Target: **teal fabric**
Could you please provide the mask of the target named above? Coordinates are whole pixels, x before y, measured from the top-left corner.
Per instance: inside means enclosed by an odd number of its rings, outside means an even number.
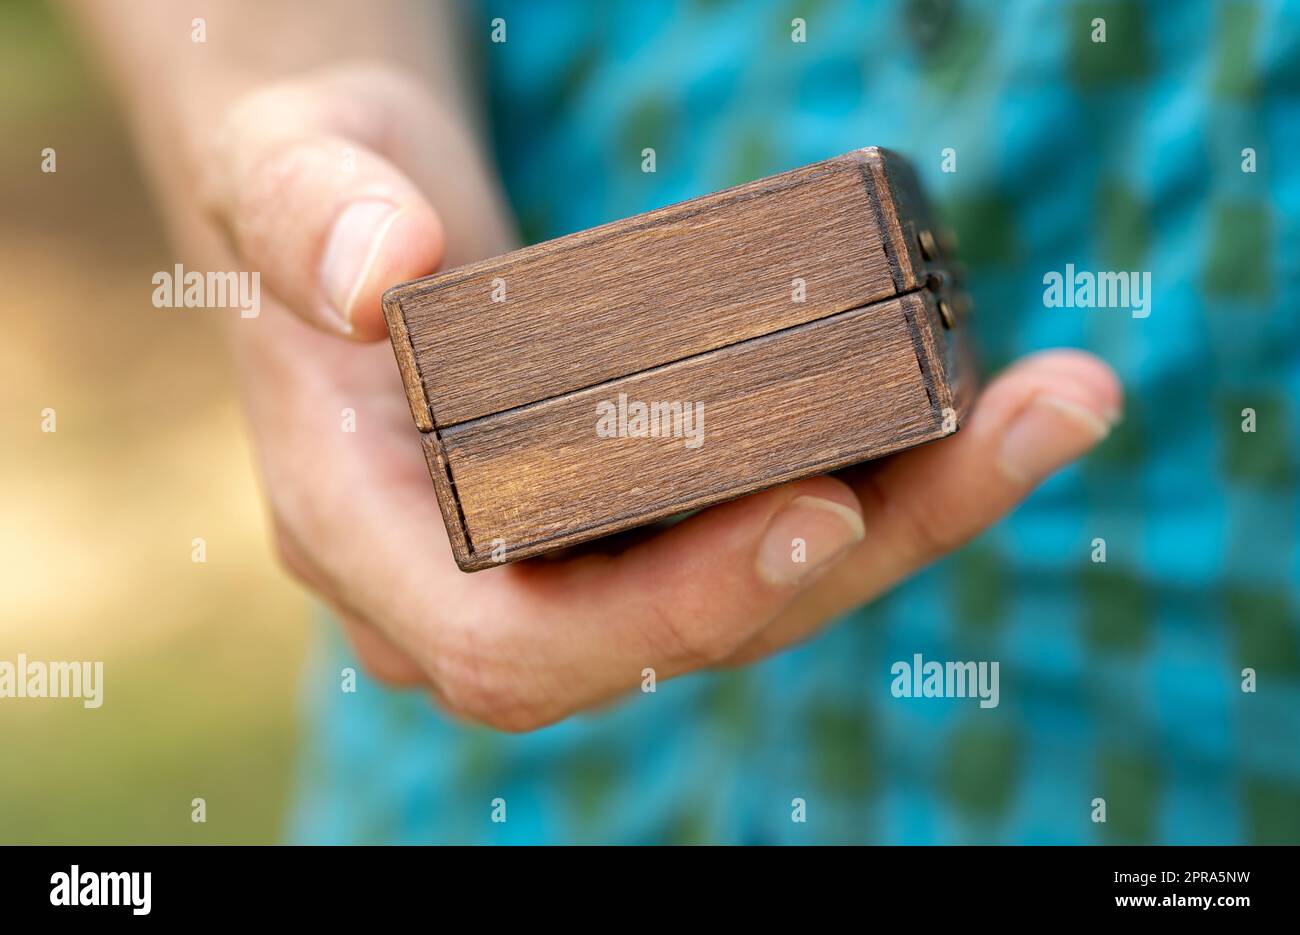
[[[965,549],[805,645],[742,671],[692,676],[532,735],[510,736],[451,724],[420,696],[391,693],[366,680],[354,696],[338,692],[338,670],[351,662],[332,627],[308,682],[312,723],[291,836],[303,841],[500,842],[1300,842],[1300,640],[1297,463],[1300,212],[1300,9],[1290,3],[1072,2],[536,3],[493,0],[475,26],[489,76],[495,150],[527,241],[545,239],[876,143],[909,155],[960,239],[986,363],[992,369],[1035,349],[1068,344],[1097,352],[1120,372],[1130,399],[1124,424],[1092,457],[1052,479],[1009,519]],[[985,711],[968,699],[894,699],[889,666],[916,653],[933,660],[1000,660],[1001,704]],[[1071,263],[1083,270],[1151,271],[1151,316],[1140,320],[1119,309],[1045,308],[1042,277]],[[506,20],[506,42],[490,43],[491,18]],[[1107,822],[1091,821],[1094,797],[1106,798]],[[506,800],[507,822],[492,822],[492,799]],[[807,822],[791,821],[792,799],[805,799]],[[1107,562],[1092,562],[1093,539],[1106,539]],[[795,17],[806,21],[806,43],[790,41]],[[656,173],[641,171],[644,148],[655,148]],[[1242,172],[1244,148],[1256,151],[1257,172]],[[1241,690],[1245,667],[1256,670],[1257,691]],[[956,172],[943,172],[943,149],[956,150]],[[1243,409],[1255,410],[1256,432],[1242,432]],[[1097,17],[1106,20],[1106,42],[1091,41]]]

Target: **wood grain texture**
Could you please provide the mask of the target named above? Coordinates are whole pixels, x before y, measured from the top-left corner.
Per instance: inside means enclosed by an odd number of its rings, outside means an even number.
[[[400,286],[384,295],[385,316],[456,561],[467,572],[575,545],[795,479],[837,469],[941,437],[961,426],[974,400],[977,372],[954,260],[936,245],[942,241],[916,175],[899,155],[872,148]],[[703,441],[697,448],[671,429],[657,437],[601,437],[599,403],[616,405],[621,397],[631,404],[704,406]],[[493,279],[505,282],[507,302],[492,303]],[[794,278],[805,283],[805,301],[792,301]]]
[[[930,264],[919,250],[918,235],[920,230],[934,227],[927,203],[920,193],[919,181],[909,163],[890,151],[877,148],[862,151],[863,167],[872,183],[871,188],[879,213],[880,226],[897,295],[923,288],[928,280]]]
[[[410,359],[402,365],[408,380],[418,375],[438,429],[558,395],[893,296],[896,292],[862,153],[854,153],[576,234],[398,287],[385,297],[390,324],[400,319]],[[791,302],[793,280],[803,279],[806,300]],[[505,302],[493,302],[494,281],[504,288]]]
[[[523,408],[459,425],[439,434],[469,536],[470,565],[491,563],[491,545],[504,543],[509,558],[624,529],[801,477],[828,471],[943,435],[941,414],[927,390],[919,365],[919,333],[908,317],[926,314],[923,300],[916,295],[864,307]],[[703,404],[703,435],[662,433],[660,437],[600,437],[597,433],[600,401],[616,405],[621,393],[630,401]]]

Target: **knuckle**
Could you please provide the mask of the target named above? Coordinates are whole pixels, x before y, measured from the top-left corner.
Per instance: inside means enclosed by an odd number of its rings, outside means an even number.
[[[224,212],[233,215],[229,222],[241,227],[279,216],[286,201],[307,181],[317,176],[330,158],[313,139],[319,105],[314,96],[295,84],[279,84],[251,91],[230,106],[217,125],[200,160],[199,195],[209,210],[220,216]]]
[[[353,650],[357,660],[370,678],[383,684],[394,687],[403,687],[412,683],[405,671],[394,666],[387,658],[368,648],[359,647],[354,644]]]
[[[914,543],[921,556],[925,558],[933,558],[947,553],[960,546],[966,537],[950,522],[946,513],[937,502],[932,501],[924,504],[910,507],[900,507],[899,511],[904,517]]]
[[[358,97],[365,99],[391,101],[398,105],[413,105],[422,107],[435,101],[434,93],[410,72],[396,68],[385,62],[369,60],[361,60],[328,67],[321,74],[325,80],[349,89],[362,92]]]
[[[393,659],[381,651],[358,640],[352,640],[352,652],[369,677],[386,685],[402,685],[411,684],[406,668],[394,665]]]
[[[521,695],[519,679],[481,657],[439,655],[424,667],[430,671],[438,699],[445,710],[458,719],[510,733],[520,733],[535,730],[555,720],[556,716]]]
[[[371,625],[364,622],[351,621],[345,612],[340,611],[339,615],[342,620],[356,658],[369,677],[385,685],[396,687],[408,687],[421,684],[424,680],[422,673],[416,665],[389,646],[376,641],[366,628]]]
[[[385,62],[374,60],[358,60],[329,67],[326,73],[327,77],[353,87],[371,87],[378,91],[390,94],[410,93],[419,84],[406,72],[396,68]]]
[[[445,681],[439,685],[439,696],[445,710],[457,719],[507,733],[523,733],[535,730],[553,721],[529,708],[518,705],[499,695],[484,692],[481,686],[448,685]]]
[[[504,733],[520,734],[533,732],[552,723],[552,719],[543,718],[529,711],[511,710],[491,712],[479,719],[478,723]]]
[[[271,519],[272,527],[271,537],[276,557],[279,563],[292,577],[306,585],[314,586],[317,580],[315,568],[307,558],[305,552],[281,515],[273,514]]]
[[[923,499],[890,497],[872,477],[867,481],[875,501],[890,517],[914,560],[924,560],[945,554],[960,546],[966,537],[952,520],[942,498],[932,497]]]
[[[243,175],[234,196],[235,216],[248,226],[261,226],[263,222],[281,217],[286,203],[291,203],[295,195],[325,172],[332,171],[331,154],[327,153],[317,141],[304,138],[286,138],[267,145]]]
[[[281,85],[273,85],[253,90],[238,98],[226,108],[205,140],[201,160],[200,193],[215,206],[219,206],[228,194],[232,167],[238,164],[255,147],[260,147],[269,127],[281,127],[284,122],[273,115],[289,108],[289,90]]]
[[[657,631],[666,634],[669,653],[675,658],[683,660],[690,669],[717,665],[732,655],[742,642],[742,638],[724,622],[705,614],[684,613],[682,608],[669,609],[657,602],[650,602],[649,608]]]

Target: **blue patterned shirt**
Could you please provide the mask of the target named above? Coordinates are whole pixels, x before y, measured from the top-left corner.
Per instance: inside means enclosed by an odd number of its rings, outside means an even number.
[[[527,242],[560,235],[872,144],[909,154],[960,240],[986,365],[993,369],[1036,349],[1075,345],[1100,355],[1120,372],[1129,398],[1124,423],[1091,457],[1054,478],[988,534],[807,643],[745,670],[692,675],[528,736],[454,725],[418,694],[397,694],[365,680],[356,695],[338,692],[338,669],[353,662],[331,627],[308,683],[312,720],[291,837],[324,842],[1300,842],[1300,650],[1296,400],[1300,398],[1300,10],[1287,4],[1242,2],[848,2],[544,3],[492,0],[475,27],[488,73],[496,154]],[[970,699],[893,698],[890,666],[917,653],[930,660],[1000,660],[1000,705],[985,710]],[[1044,306],[1043,275],[1067,268],[1151,272],[1151,313]],[[506,42],[490,42],[493,17],[506,21]],[[495,798],[509,805],[505,823],[491,821]],[[806,822],[791,821],[793,799],[806,802]],[[641,171],[645,148],[655,149],[656,172]],[[1106,822],[1093,821],[1095,798],[1106,799]],[[1106,540],[1106,562],[1094,562],[1094,540]],[[1255,692],[1243,691],[1243,669],[1255,670]]]

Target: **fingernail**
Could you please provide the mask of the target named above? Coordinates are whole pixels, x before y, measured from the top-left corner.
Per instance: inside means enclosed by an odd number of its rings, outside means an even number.
[[[1043,479],[1055,470],[1092,448],[1109,434],[1112,423],[1111,414],[1102,415],[1073,400],[1047,394],[1040,394],[1032,399],[1019,414],[1003,437],[998,462],[1004,474],[1016,483],[1031,484]]]
[[[328,307],[327,311],[336,326],[346,333],[352,332],[352,310],[358,291],[365,282],[386,235],[402,209],[388,202],[367,200],[353,203],[342,211],[335,223],[326,246],[321,266],[321,281]]]
[[[806,579],[828,565],[850,547],[863,539],[865,531],[861,517],[847,506],[827,499],[804,495],[795,498],[773,517],[759,547],[757,558],[758,573],[762,579],[775,586],[790,586]]]

